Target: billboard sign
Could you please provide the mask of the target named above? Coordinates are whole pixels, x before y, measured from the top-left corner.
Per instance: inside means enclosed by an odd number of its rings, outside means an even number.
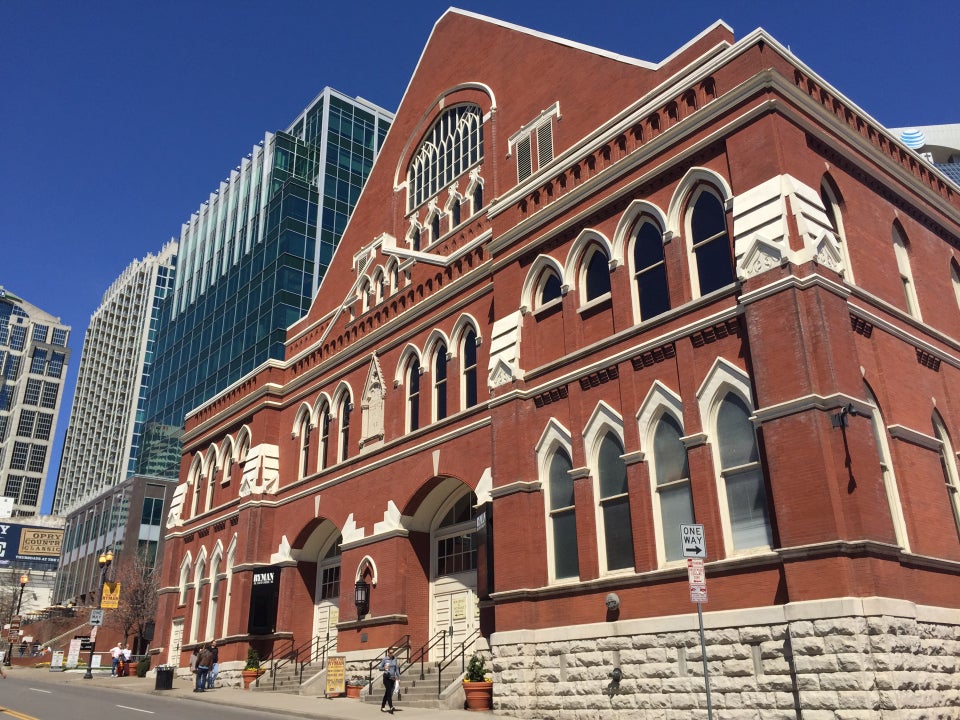
[[[0,568],[7,567],[27,568],[35,570],[54,571],[58,568],[64,530],[57,528],[30,526],[9,522],[0,522]]]

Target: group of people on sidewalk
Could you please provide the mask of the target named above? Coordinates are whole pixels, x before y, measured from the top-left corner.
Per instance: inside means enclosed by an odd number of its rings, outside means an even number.
[[[209,689],[213,689],[215,680],[219,671],[219,664],[218,660],[219,654],[217,643],[214,641],[206,645],[194,649],[190,662],[190,669],[196,676],[196,681],[194,692],[203,692]]]
[[[110,650],[112,660],[111,673],[111,677],[126,676],[129,671],[129,666],[132,655],[132,651],[127,647],[125,643],[119,643]]]

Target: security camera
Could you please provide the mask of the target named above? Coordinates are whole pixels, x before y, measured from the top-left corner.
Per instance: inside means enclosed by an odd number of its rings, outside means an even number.
[[[609,593],[605,599],[605,603],[608,610],[613,611],[618,610],[620,606],[620,599],[617,594],[613,593]]]

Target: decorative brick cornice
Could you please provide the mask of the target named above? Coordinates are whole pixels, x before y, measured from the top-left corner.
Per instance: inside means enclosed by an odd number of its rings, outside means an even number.
[[[690,337],[694,347],[698,348],[716,341],[731,335],[739,336],[739,322],[738,318],[732,318],[723,322],[693,333]]]
[[[536,408],[541,408],[544,406],[568,397],[568,388],[566,384],[546,391],[533,397]]]
[[[644,352],[635,357],[631,358],[632,367],[636,371],[642,369],[675,357],[676,351],[674,343],[669,343]]]
[[[599,386],[619,377],[619,370],[617,366],[611,366],[590,374],[579,379],[581,389],[585,391],[591,388]]]

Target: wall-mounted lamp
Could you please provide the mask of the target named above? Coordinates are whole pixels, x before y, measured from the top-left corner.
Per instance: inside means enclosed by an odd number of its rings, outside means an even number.
[[[844,428],[848,426],[848,416],[867,416],[867,414],[858,410],[852,403],[847,403],[838,413],[831,415],[831,425],[835,428]]]
[[[355,583],[355,603],[358,615],[358,620],[362,619],[363,615],[367,613],[369,609],[370,584],[361,579]]]

